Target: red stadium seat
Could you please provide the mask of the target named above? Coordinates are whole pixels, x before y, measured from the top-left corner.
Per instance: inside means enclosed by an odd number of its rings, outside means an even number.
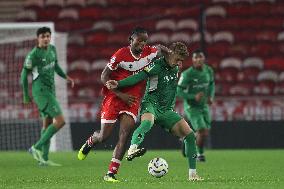
[[[280,71],[284,70],[283,57],[272,57],[274,58],[269,58],[265,60],[265,67],[266,69],[270,69]]]
[[[36,10],[42,9],[44,6],[44,0],[26,0],[24,6],[25,9],[29,9]]]
[[[87,7],[85,8],[81,8],[79,11],[79,15],[80,19],[84,20],[85,19],[92,19],[93,21],[95,20],[99,20],[104,18],[103,15],[103,14],[105,10],[103,8],[97,7]]]
[[[72,36],[72,34],[68,36],[68,45],[78,45],[83,46],[85,44],[84,37],[82,35],[78,34],[73,34]]]
[[[101,31],[97,32],[94,32],[90,33],[85,36],[85,41],[86,45],[104,45],[108,40],[109,34],[105,32]]]
[[[77,10],[73,8],[68,8],[70,9],[62,9],[59,13],[58,18],[61,19],[66,19],[72,21],[70,20],[74,20],[74,21],[79,19],[79,14]]]
[[[178,32],[180,33],[175,33],[170,36],[170,42],[172,43],[178,41],[185,42],[183,43],[190,44],[191,40],[190,36],[188,36],[190,35],[184,32]]]
[[[257,77],[260,72],[263,68],[264,67],[262,59],[261,59],[257,57],[248,57],[250,58],[246,58],[243,62],[243,65],[241,74],[239,76],[239,80],[244,81],[248,81],[255,82],[257,79]]]
[[[229,90],[229,94],[233,96],[248,96],[252,94],[252,90],[253,84],[248,82],[244,82],[246,83],[238,83],[231,86]]]
[[[166,30],[175,31],[176,29],[176,24],[175,20],[171,19],[163,19],[165,20],[161,20],[157,21],[156,26],[156,28],[155,28],[157,31],[162,30]]]
[[[194,32],[198,30],[198,25],[196,20],[192,19],[181,19],[183,20],[179,20],[176,25],[176,29],[179,31],[184,30],[189,31],[187,30]]]
[[[81,8],[86,6],[86,0],[66,0],[65,7],[72,8],[77,8],[75,9]]]
[[[63,0],[45,0],[45,8],[47,9],[52,8],[56,8],[60,9],[64,7],[65,5],[65,1]]]
[[[226,42],[231,44],[234,43],[234,37],[232,33],[227,31],[221,31],[216,33],[211,37],[213,38],[213,42]]]
[[[17,21],[21,21],[32,22],[37,20],[37,12],[34,10],[33,10],[26,9],[22,11],[17,14]]]
[[[226,9],[224,7],[220,6],[216,5],[218,6],[214,6],[208,7],[205,11],[205,15],[208,17],[214,16],[214,17],[218,16],[219,17],[226,17]]]
[[[87,2],[86,3],[88,7],[93,6],[107,7],[108,5],[108,0],[87,0]],[[73,0],[75,1],[77,0]]]
[[[169,42],[169,36],[165,33],[155,33],[151,35],[150,34],[149,41],[149,42],[155,44],[159,43],[164,44],[168,44]]]

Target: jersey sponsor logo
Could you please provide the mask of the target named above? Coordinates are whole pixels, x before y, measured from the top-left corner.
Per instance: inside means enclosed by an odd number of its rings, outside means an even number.
[[[44,70],[50,69],[54,67],[55,66],[55,62],[51,62],[51,63],[43,67]]]
[[[42,59],[42,61],[46,61],[46,59]]]
[[[150,72],[154,66],[154,63],[152,63],[150,64],[143,69],[147,72]]]
[[[202,88],[206,88],[210,85],[207,83],[203,83],[201,84],[197,84],[192,86],[193,88],[197,88],[201,89]]]

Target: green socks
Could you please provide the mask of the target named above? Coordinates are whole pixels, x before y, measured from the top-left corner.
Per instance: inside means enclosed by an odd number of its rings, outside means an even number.
[[[49,150],[50,146],[50,139],[42,146],[43,158],[46,162],[48,159]],[[47,129],[42,128],[41,133],[41,137],[43,135],[46,130]]]
[[[132,144],[136,144],[138,146],[143,142],[145,135],[149,130],[150,132],[150,130],[153,125],[154,124],[150,122],[152,121],[147,120],[143,120],[145,121],[142,121],[140,125],[134,132],[132,136],[131,142],[131,146]]]
[[[50,124],[43,134],[42,134],[40,139],[34,146],[36,149],[41,150],[46,143],[47,145],[48,140],[49,142],[51,138],[57,131],[57,128],[53,125],[55,124]]]
[[[203,154],[204,152],[204,147],[199,147],[197,146],[198,155],[199,154]]]
[[[196,152],[197,154],[196,145],[194,132],[191,132],[190,134],[186,136],[184,140],[185,146],[185,152],[187,159],[188,157],[189,168],[192,169],[196,169]]]

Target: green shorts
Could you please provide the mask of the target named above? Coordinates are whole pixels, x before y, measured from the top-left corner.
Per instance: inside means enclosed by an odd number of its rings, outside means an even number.
[[[191,107],[186,103],[184,103],[184,111],[185,115],[190,122],[191,126],[195,132],[196,131],[203,129],[210,129],[211,127],[211,118],[210,111],[208,106],[201,108],[199,107],[195,108]]]
[[[140,114],[149,113],[153,114],[155,118],[155,124],[160,126],[167,131],[171,131],[171,130],[177,122],[178,122],[182,119],[183,119],[178,113],[172,110],[167,110],[163,111],[159,110],[149,102],[143,102],[141,105],[141,109]]]
[[[34,101],[35,102],[37,106],[41,117],[43,118],[50,117],[48,118],[53,118],[57,116],[62,114],[62,111],[59,104],[54,95],[49,92],[45,92],[47,93],[41,93],[37,95],[33,95]]]

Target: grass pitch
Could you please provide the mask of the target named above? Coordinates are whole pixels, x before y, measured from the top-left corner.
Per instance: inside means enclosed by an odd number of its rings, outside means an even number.
[[[86,160],[82,161],[77,160],[77,152],[55,153],[51,153],[49,158],[64,165],[61,167],[40,167],[27,152],[0,152],[0,188],[7,189],[29,188],[34,189],[60,189],[64,188],[73,189],[83,189],[87,188],[102,189],[110,188],[121,189],[150,189],[154,188],[169,189],[181,189],[185,188],[194,189],[276,189],[284,188],[284,150],[210,150],[206,151],[207,159],[207,163],[198,163],[198,173],[206,180],[201,182],[191,182],[187,181],[188,171],[187,160],[181,156],[180,151],[148,151],[143,157],[135,159],[131,163],[124,160],[117,177],[122,182],[118,183],[107,183],[103,181],[102,176],[106,173],[112,152],[110,151],[103,151],[91,152]],[[155,157],[162,157],[169,163],[169,173],[163,177],[159,179],[153,177],[148,174],[147,169],[148,162]]]

